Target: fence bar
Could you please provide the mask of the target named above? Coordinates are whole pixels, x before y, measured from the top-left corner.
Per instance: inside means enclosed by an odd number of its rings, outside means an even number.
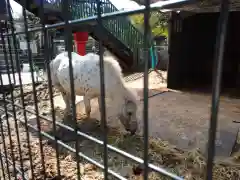
[[[22,172],[22,177],[24,177],[23,161],[22,154],[21,142],[20,140],[19,129],[18,125],[16,121],[14,121],[14,123],[16,131],[17,141],[18,149],[20,164],[21,168],[20,169]],[[16,64],[13,63],[12,52],[13,52],[11,46],[12,45],[9,37],[7,38],[9,51],[10,55],[10,59],[12,68],[12,74],[14,82],[14,84],[13,86],[15,86],[16,82],[14,69],[16,65]],[[15,120],[16,118],[16,110],[14,104],[14,98],[12,90],[10,93],[11,99],[11,104],[14,117]],[[8,77],[10,85],[11,87],[12,85],[12,83],[11,81],[9,67],[7,57],[7,53],[5,57],[5,61],[7,68]],[[10,4],[9,2],[5,2],[7,3],[8,13],[10,18],[10,26],[14,25],[13,24],[13,22],[11,22],[13,20],[12,16],[12,12],[10,10]],[[17,44],[13,44],[15,49],[15,61],[18,55],[18,54],[16,50],[16,45]],[[14,43],[14,37],[12,37],[12,42]],[[10,29],[6,28],[6,31],[9,32],[9,30]],[[8,116],[6,113],[6,117],[8,120]],[[4,46],[5,42],[3,45],[4,49],[5,47]],[[2,39],[3,41],[5,40],[3,39]],[[6,103],[5,101],[4,104]],[[6,27],[8,27],[7,25]],[[7,109],[6,110],[7,112]]]
[[[20,70],[20,60],[18,56],[17,45],[16,35],[14,33],[14,25],[13,20],[12,13],[9,13],[11,31],[13,39],[13,43],[16,56],[16,66],[19,80],[20,90],[21,97],[22,107],[25,108],[24,97],[23,93],[22,80]],[[26,133],[26,136],[28,148],[29,160],[30,162],[31,174],[33,178],[33,164],[31,151],[30,140],[28,128],[27,124],[26,126],[27,120],[26,111],[23,111],[24,118],[25,122],[24,125]],[[11,12],[10,2],[11,1],[7,0],[7,4],[8,12]]]
[[[27,45],[28,59],[30,67],[32,83],[33,93],[34,101],[34,105],[36,113],[36,118],[38,130],[39,128],[41,131],[41,126],[39,116],[38,102],[36,90],[36,86],[35,82],[34,73],[33,63],[32,54],[30,46],[30,38],[28,30],[27,16],[26,13],[27,0],[24,0],[24,5],[22,9],[23,16],[24,20],[25,32]],[[45,172],[45,161],[43,151],[42,136],[40,132],[38,132],[39,144],[41,160],[42,168],[43,172]],[[46,173],[44,173],[44,179],[48,178],[47,177]]]
[[[3,177],[3,180],[6,180],[5,169],[6,169],[3,161],[4,154],[1,152],[1,147],[0,150],[0,158],[1,168],[1,172],[3,173],[1,173]],[[1,120],[1,119],[0,118],[0,120]]]
[[[78,156],[80,156],[81,157],[90,163],[91,163],[102,169],[104,169],[104,165],[101,164],[89,157],[80,152],[79,151]],[[33,130],[40,133],[44,136],[50,140],[54,141],[55,138],[49,134],[40,130],[32,125],[28,123],[27,126],[29,127]],[[57,143],[65,148],[71,152],[76,153],[76,149],[73,148],[66,144],[62,141],[61,140],[57,140]],[[118,174],[113,171],[109,169],[108,168],[108,173],[117,178],[118,179],[123,180],[127,180],[127,179]],[[16,119],[19,121],[23,123],[25,121],[23,121],[19,119]],[[12,116],[12,114],[8,112],[8,114]],[[0,109],[2,110],[1,106]],[[11,164],[11,161],[10,162]]]
[[[9,35],[7,38],[8,46],[8,50],[10,57],[10,62],[12,66],[11,68],[13,76],[13,84],[15,85],[16,84],[16,80],[14,70],[14,65],[13,61],[12,52],[11,43]],[[9,33],[8,25],[6,21],[6,32]],[[11,13],[10,11],[9,14]]]
[[[23,180],[27,180],[29,179],[25,176],[23,176],[23,172],[21,170],[21,168],[20,170],[17,166],[16,169],[16,171],[22,176]],[[1,150],[0,152],[0,156],[6,159],[4,160],[10,164],[14,164],[13,163],[8,157],[7,159],[3,153],[1,153]],[[17,180],[19,179],[17,176]]]
[[[110,13],[102,14],[102,20],[106,20],[114,18],[121,16],[128,16],[141,13],[144,13],[145,9],[144,7],[140,7],[133,10],[123,10],[115,12]],[[177,2],[164,1],[163,4],[156,6],[149,6],[152,8],[149,10],[154,11],[158,11],[161,9],[170,9],[173,7],[181,5],[192,4],[196,2],[196,0],[179,0],[181,1]],[[72,26],[80,26],[78,25],[89,23],[96,22],[96,21],[98,17],[96,16],[97,15],[82,19],[71,20],[68,20],[68,24]],[[50,25],[45,25],[46,30],[47,29],[64,28],[65,24],[65,22],[59,22],[61,23],[57,23]],[[43,30],[42,27],[38,27],[36,28],[30,28],[29,27],[28,32],[42,31]],[[23,31],[24,32],[19,31],[21,32],[15,32],[16,35],[26,33]],[[11,36],[11,34],[4,34],[4,36]]]
[[[51,52],[50,51],[48,38],[49,36],[48,32],[45,28],[44,14],[43,1],[41,1],[40,8],[40,18],[43,30],[44,38],[44,47],[43,51],[45,60],[46,70],[47,68],[48,85],[49,93],[51,108],[52,119],[53,127],[54,141],[55,148],[56,152],[56,160],[57,174],[59,178],[61,175],[60,167],[59,150],[57,141],[58,139],[56,127],[56,120],[55,113],[53,96],[52,85],[52,81],[50,72],[49,61],[49,56]]]
[[[176,180],[183,180],[183,178],[177,176],[161,168],[149,163],[148,167],[156,172],[160,173],[164,175],[172,178]],[[125,157],[131,158],[129,159],[132,160],[142,164],[143,162],[144,164],[144,160],[141,159],[128,153],[111,146],[112,145],[108,145],[108,148],[121,155]],[[102,169],[104,169],[104,165],[102,165],[96,161],[87,156],[80,152],[79,151],[78,156],[79,156],[91,163]],[[37,132],[39,132],[44,136],[49,139],[53,141],[55,138],[47,133],[39,130],[35,127],[27,123],[28,128],[29,127]],[[57,143],[73,153],[77,151],[76,150],[63,142],[64,141],[58,140],[57,139]],[[118,174],[113,171],[109,169],[108,168],[108,173],[120,180],[127,180],[127,179]],[[89,136],[89,140],[94,139],[95,139],[98,144],[102,145],[105,144],[101,141],[96,139],[96,138]],[[62,124],[62,128],[63,127],[67,129],[73,129],[71,128]],[[17,120],[23,123],[25,122],[19,119]],[[12,116],[13,116],[11,113],[7,113]],[[82,132],[78,132],[79,136],[81,133]],[[4,111],[4,110],[0,108],[0,109]],[[71,130],[73,131],[75,130]],[[88,136],[87,134],[86,136]]]
[[[150,38],[149,34],[150,30],[149,23],[150,9],[158,9],[165,6],[169,8],[180,4],[185,4],[189,0],[184,0],[176,1],[178,0],[164,2],[160,5],[156,5],[151,8],[149,0],[146,0],[145,7],[142,7],[137,10],[133,10],[102,15],[101,12],[102,5],[100,0],[97,1],[97,15],[86,19],[69,21],[70,18],[69,5],[71,1],[63,0],[62,2],[64,21],[65,22],[47,26],[44,23],[44,16],[43,1],[41,1],[41,9],[40,7],[42,22],[42,27],[28,30],[28,27],[26,19],[26,11],[23,7],[24,22],[25,24],[25,32],[27,39],[28,57],[30,64],[33,87],[33,91],[35,104],[35,112],[30,112],[31,113],[37,115],[37,128],[27,123],[26,116],[26,112],[30,111],[25,108],[24,104],[21,106],[15,104],[13,100],[13,96],[10,97],[12,101],[6,100],[4,94],[3,99],[5,104],[9,101],[12,105],[14,118],[17,124],[17,119],[14,110],[15,106],[21,108],[25,114],[25,126],[33,129],[39,133],[40,150],[43,168],[45,172],[45,167],[42,143],[42,136],[46,137],[51,140],[54,141],[56,149],[57,167],[57,172],[60,176],[60,163],[58,151],[58,144],[66,148],[70,151],[76,153],[77,163],[77,171],[78,179],[81,179],[79,158],[81,157],[89,162],[94,164],[104,170],[104,175],[105,179],[108,179],[108,173],[119,179],[125,179],[125,178],[112,171],[108,167],[108,148],[113,151],[121,155],[144,165],[144,180],[148,180],[148,173],[149,169],[159,172],[174,179],[183,179],[172,174],[161,168],[149,163],[148,150],[149,141],[148,138],[148,84],[149,52],[149,48],[150,48],[148,39]],[[110,18],[138,13],[144,13],[144,22],[145,20],[144,29],[144,47],[147,51],[145,60],[144,81],[144,109],[143,113],[144,133],[144,160],[130,154],[107,144],[107,131],[106,118],[105,95],[104,70],[103,59],[103,49],[101,39],[100,40],[100,66],[101,98],[101,124],[103,125],[104,131],[103,142],[97,139],[81,132],[77,131],[76,111],[73,73],[72,56],[72,26],[81,24],[93,21],[97,21],[97,23],[101,24],[103,20]],[[64,125],[56,121],[53,100],[51,76],[50,77],[49,57],[47,54],[50,52],[48,42],[48,30],[57,27],[62,27],[65,31],[65,41],[69,59],[69,71],[71,91],[71,102],[72,122],[75,122],[75,127],[73,128]],[[39,118],[42,117],[39,113],[36,95],[35,82],[33,74],[33,63],[31,57],[32,57],[30,49],[29,38],[29,32],[34,32],[37,30],[43,31],[44,35],[45,51],[45,59],[47,63],[48,82],[52,113],[52,121],[43,116],[43,119],[53,123],[54,137],[41,130]],[[79,151],[78,135],[82,136],[92,141],[104,146],[104,165],[97,162],[80,152]],[[56,125],[63,127],[72,132],[74,131],[76,136],[75,149],[65,144],[57,138],[56,131]],[[14,36],[21,33],[14,33],[13,29],[10,35]],[[24,101],[23,93],[23,89],[21,92],[21,97]],[[8,117],[7,109],[5,109],[6,116]],[[24,0],[25,8],[27,0]],[[14,171],[18,171],[17,166]],[[44,174],[44,179],[46,179],[46,174]],[[21,79],[20,72],[19,74],[19,79]],[[21,123],[23,120],[18,119]],[[6,36],[9,36],[8,31]],[[19,68],[21,68],[18,61]],[[22,83],[20,87],[22,90]],[[1,128],[2,130],[2,123]]]
[[[72,115],[71,114],[72,121],[75,125],[75,131],[76,139],[75,143],[76,151],[77,167],[77,171],[78,179],[79,180],[81,179],[80,164],[80,159],[78,155],[79,151],[79,146],[77,132],[78,124],[76,118],[76,114],[75,95],[75,88],[73,74],[72,55],[73,48],[72,43],[72,29],[70,25],[69,24],[69,20],[71,16],[71,13],[69,12],[70,2],[72,2],[72,0],[68,1],[66,0],[62,2],[63,8],[62,10],[64,15],[65,27],[64,25],[65,49],[66,49],[68,53],[69,63],[69,69],[70,85],[71,103],[70,107]]]
[[[144,142],[144,180],[147,180],[148,178],[148,170],[149,172],[148,165],[149,158],[148,153],[149,144],[148,137],[149,139],[148,120],[148,89],[148,81],[149,63],[149,58],[150,52],[149,54],[150,46],[149,42],[150,34],[150,28],[149,24],[150,12],[150,2],[149,0],[145,0],[144,22],[144,48],[147,52],[144,55],[145,62],[144,77],[143,97],[144,97],[143,117],[144,131],[143,130]]]
[[[7,113],[8,112],[8,108],[5,100],[6,96],[5,92],[4,94],[3,92],[4,110],[5,108],[6,119],[8,135],[10,145],[11,153],[11,154],[13,161],[14,175],[16,179],[16,165],[13,149],[13,145],[11,129],[10,128],[9,117]],[[6,65],[7,72],[9,85],[11,90],[13,87],[11,80],[11,78],[10,74],[8,61],[7,52],[5,44],[5,41],[3,35],[3,28],[1,24],[0,30],[3,46],[4,57]],[[3,83],[2,74],[1,77],[1,84],[4,85]],[[11,104],[13,104],[13,98],[11,102]],[[12,106],[12,110],[14,111],[14,109]],[[12,96],[12,93],[11,94]]]
[[[3,159],[4,158],[6,159],[4,160],[10,164],[14,164],[13,163],[8,157],[7,159],[3,153],[2,154],[0,150],[0,155]],[[23,176],[23,171],[17,167],[16,168],[16,172],[20,173],[23,179],[25,180],[29,179],[25,176]],[[17,179],[18,180],[18,178],[16,175]],[[10,177],[10,179],[11,179],[11,178]]]
[[[100,70],[100,80],[101,102],[101,127],[104,131],[103,132],[103,139],[104,145],[103,143],[104,153],[104,159],[103,157],[104,163],[104,179],[108,180],[108,156],[107,141],[108,143],[107,134],[107,128],[106,115],[105,96],[105,80],[104,69],[103,50],[103,44],[101,38],[99,40],[99,56],[100,60],[99,64]],[[102,7],[101,0],[98,0],[97,3],[97,14],[98,18],[97,20],[100,27],[102,26],[102,17],[101,19]]]
[[[144,160],[140,158],[130,154],[111,145],[107,145],[107,149],[108,148],[112,151],[120,155],[138,163],[143,164],[144,162]],[[153,164],[149,163],[148,167],[154,171],[177,180],[183,180],[183,178],[179,177],[176,175],[167,171],[163,168],[156,166]],[[103,145],[104,143],[104,142],[94,137],[88,135],[82,132],[78,131],[77,132],[78,135],[83,137],[100,145]],[[70,131],[72,132],[76,131],[74,129],[68,126],[63,124],[60,122],[56,121],[56,123],[57,125]],[[15,103],[14,105],[20,108],[29,113],[36,115],[36,113],[28,109],[24,109],[19,105]],[[52,120],[43,115],[39,115],[40,118],[45,120],[49,122],[52,122]],[[7,100],[5,101],[9,102],[11,101]],[[1,110],[1,106],[0,108]]]
[[[206,179],[208,180],[212,180],[213,166],[214,157],[215,153],[215,143],[217,127],[218,114],[219,106],[221,85],[222,71],[223,61],[225,41],[227,31],[227,27],[229,11],[229,1],[227,0],[222,0],[221,2],[221,6],[219,19],[218,26],[217,38],[216,40],[214,65],[213,76],[212,100],[211,113],[210,125],[209,130],[208,149],[207,170],[207,174]]]
[[[1,122],[0,125],[1,133],[1,137],[3,145],[4,155],[6,157],[8,157],[8,154],[6,148],[5,136],[3,132],[4,132],[2,120],[1,116],[0,118]],[[6,164],[7,168],[6,166],[8,177],[8,179],[11,180],[11,176],[10,178],[11,174],[10,176],[9,162],[6,160]],[[1,80],[1,84],[2,82],[2,78],[0,78]],[[2,158],[2,155],[1,156]]]
[[[18,125],[16,121],[14,121],[15,128],[16,132],[17,140],[18,149],[20,164],[22,173],[22,177],[24,177],[23,162],[22,156],[21,143],[20,138]],[[15,79],[14,66],[12,57],[11,52],[12,52],[9,38],[7,38],[8,40],[9,50],[11,61],[12,71],[12,75],[14,80],[13,87],[14,87],[16,82]],[[15,120],[16,118],[16,109],[14,105],[14,96],[12,91],[10,91],[11,101],[11,107],[13,112],[13,116]],[[5,61],[7,68],[8,77],[9,81],[11,87],[12,85],[9,68],[8,61],[8,59],[6,59],[7,55],[7,53],[5,57]],[[9,123],[8,116],[6,113],[6,118],[9,125]],[[7,111],[8,109],[6,108],[5,110]],[[18,54],[14,55],[17,56],[17,55]],[[5,101],[4,104],[6,103]],[[11,13],[10,11],[9,13]],[[5,96],[4,94],[3,96]],[[7,30],[8,32],[8,29]],[[4,48],[4,45],[3,46]]]

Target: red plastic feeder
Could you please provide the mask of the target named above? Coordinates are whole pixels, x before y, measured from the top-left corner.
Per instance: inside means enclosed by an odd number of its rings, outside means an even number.
[[[85,55],[86,53],[86,44],[88,40],[88,32],[77,32],[75,33],[74,34],[74,40],[77,47],[77,53],[81,55]]]

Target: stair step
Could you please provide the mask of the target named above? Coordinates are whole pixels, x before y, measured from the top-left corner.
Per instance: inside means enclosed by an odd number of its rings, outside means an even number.
[[[109,32],[109,36],[113,36],[117,40],[122,43],[125,47],[123,51],[123,55],[117,54],[119,55],[126,58],[127,57],[131,57],[133,61],[132,54],[137,54],[137,53],[142,46],[143,42],[143,33],[134,26],[132,24],[129,18],[127,17],[120,17],[120,16],[113,19],[105,20],[103,20],[103,25],[105,29]],[[78,1],[75,1],[71,4],[72,20],[80,19],[95,15],[97,14],[96,2],[90,1],[87,3],[83,3]],[[45,3],[45,8],[47,12],[46,16],[56,16],[57,18],[56,11],[60,11],[62,5],[61,5],[58,0],[57,2],[51,3]],[[120,11],[109,1],[111,0],[106,0],[103,4],[102,12],[103,14],[108,13]],[[128,65],[132,66],[132,64],[136,65],[141,61],[136,61],[136,63],[131,63]],[[90,26],[96,26],[97,24],[95,23]],[[117,43],[114,41],[110,43]],[[109,43],[108,46],[112,46]],[[116,48],[115,44],[113,47]],[[120,51],[118,50],[114,49],[116,50],[114,51]],[[61,16],[59,13],[57,14]]]

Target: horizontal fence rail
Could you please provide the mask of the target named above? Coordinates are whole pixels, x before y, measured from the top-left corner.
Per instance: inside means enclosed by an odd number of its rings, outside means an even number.
[[[1,174],[3,179],[34,179],[36,165],[33,162],[30,130],[37,132],[41,170],[44,179],[48,178],[46,173],[46,158],[44,155],[44,143],[45,139],[49,140],[53,142],[56,155],[55,159],[58,178],[61,178],[60,148],[63,147],[76,156],[76,175],[78,180],[82,179],[81,164],[81,158],[103,170],[104,179],[111,179],[112,176],[117,179],[124,180],[129,179],[109,168],[109,152],[113,152],[136,163],[143,165],[143,180],[149,179],[149,172],[153,171],[172,179],[183,180],[184,178],[166,170],[165,168],[150,163],[149,156],[149,123],[148,118],[149,114],[148,110],[149,106],[148,99],[148,79],[150,52],[144,53],[145,65],[144,71],[143,106],[143,138],[144,142],[143,147],[144,151],[143,158],[138,157],[118,148],[108,143],[108,134],[105,96],[108,95],[105,88],[106,81],[103,51],[104,51],[102,40],[100,38],[98,44],[99,49],[100,93],[101,121],[102,135],[102,139],[94,137],[79,130],[76,116],[75,77],[72,52],[73,48],[72,30],[73,26],[80,26],[86,23],[93,22],[103,25],[107,23],[110,18],[125,16],[141,13],[144,13],[144,39],[143,37],[144,49],[150,50],[151,46],[149,42],[150,34],[150,29],[149,22],[150,12],[162,9],[171,9],[194,2],[196,1],[184,0],[164,1],[155,6],[151,5],[149,0],[145,0],[145,6],[134,10],[120,11],[103,14],[101,8],[104,3],[96,0],[97,6],[95,10],[97,15],[81,19],[71,20],[71,14],[69,11],[70,1],[61,1],[61,10],[65,21],[47,26],[44,20],[44,1],[40,0],[39,9],[41,17],[41,27],[29,29],[27,21],[27,0],[21,0],[23,6],[24,32],[15,32],[13,18],[10,5],[10,0],[6,0],[7,7],[9,14],[9,22],[0,22],[1,38],[2,43],[1,48],[4,54],[4,58],[7,69],[7,73],[10,89],[10,93],[4,92],[0,94],[0,121],[1,140],[3,148],[0,148],[0,156]],[[70,92],[61,91],[63,98],[70,97],[64,100],[69,102],[70,119],[72,124],[67,124],[67,122],[59,122],[56,117],[56,109],[54,106],[54,91],[52,87],[56,85],[52,76],[53,67],[50,63],[53,57],[52,52],[52,44],[51,29],[64,28],[65,49],[69,60],[69,80]],[[224,43],[228,18],[228,13],[229,9],[227,0],[222,0],[215,54],[215,68],[213,81],[211,118],[209,132],[207,169],[206,176],[207,179],[212,179],[213,170],[214,152],[220,91]],[[40,113],[38,92],[36,82],[34,75],[34,62],[30,44],[31,38],[30,33],[41,31],[44,37],[44,47],[43,54],[46,70],[47,87],[49,90],[49,94],[51,111],[51,117]],[[27,57],[30,68],[33,102],[32,108],[27,107],[28,103],[25,96],[23,79],[21,75],[21,61],[19,55],[19,49],[17,37],[20,34],[25,34],[27,45]],[[86,155],[79,145],[79,136],[104,147],[103,148],[103,162],[101,163]],[[74,148],[69,145],[61,139],[58,134],[58,128],[62,128],[68,132],[74,134]],[[52,123],[53,133],[45,132],[41,124],[42,120]],[[29,161],[30,173],[26,173],[24,169],[24,160],[23,153],[27,154]],[[19,87],[20,93],[20,103],[15,103],[15,95],[12,90]],[[25,135],[28,152],[23,152],[20,137]],[[17,69],[13,84],[10,74],[14,71],[10,68],[14,65]],[[28,122],[31,114],[36,118],[36,127]],[[21,123],[26,133],[24,135],[19,132],[20,124]],[[20,110],[23,114],[23,119],[18,118],[17,112]],[[3,85],[2,74],[0,74],[0,81],[2,87]],[[16,144],[13,143],[12,136],[16,137]],[[14,146],[17,146],[18,152],[14,152]],[[13,153],[19,153],[18,160]],[[14,128],[9,124],[13,121]],[[10,45],[10,41],[13,41],[13,45]],[[19,84],[15,88],[17,80]],[[6,145],[9,140],[9,147]],[[10,154],[7,152],[10,147]],[[135,46],[132,43],[131,48]],[[66,96],[67,92],[69,96]]]
[[[153,6],[150,5],[151,9],[151,11],[158,11],[162,9],[168,9],[175,8],[179,6],[182,6],[187,4],[197,2],[194,0],[175,0],[173,1],[166,1],[161,3],[161,4]],[[114,17],[123,16],[127,16],[131,15],[144,13],[145,9],[144,7],[140,7],[133,10],[121,10],[117,12],[102,14],[101,17],[102,20],[106,20],[110,19]],[[69,25],[78,26],[79,26],[82,24],[94,22],[97,22],[98,17],[95,15],[87,18],[86,18],[74,20],[68,20]],[[29,32],[43,31],[45,27],[46,30],[60,28],[64,28],[65,23],[63,22],[59,22],[61,23],[57,23],[50,25],[45,25],[43,29],[43,27],[31,28],[29,28],[28,31]],[[4,34],[4,38],[6,36],[11,36],[14,34],[16,35],[21,34],[25,34],[25,32],[24,31],[21,31],[17,32]]]

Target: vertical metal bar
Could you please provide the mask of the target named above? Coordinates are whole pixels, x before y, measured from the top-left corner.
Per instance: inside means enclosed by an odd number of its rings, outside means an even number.
[[[21,75],[20,70],[21,72],[20,64],[20,60],[18,56],[17,46],[17,42],[16,35],[14,33],[14,27],[12,13],[9,14],[11,29],[11,31],[13,39],[13,43],[16,56],[16,66],[19,80],[20,90],[22,106],[23,107],[25,108],[24,97],[23,93],[23,89]],[[28,132],[27,120],[26,111],[23,111],[24,119],[25,123],[24,123],[26,134],[27,143],[28,147],[28,151],[30,163],[31,172],[32,178],[33,176],[33,165],[31,149],[30,143],[29,130]],[[7,6],[9,13],[11,9],[10,5],[10,1],[8,0],[7,0]]]
[[[104,144],[104,179],[107,180],[108,178],[108,156],[107,141],[108,143],[107,134],[107,129],[106,116],[105,97],[105,84],[104,73],[104,69],[103,50],[103,46],[101,38],[99,40],[99,58],[100,76],[100,82],[101,100],[101,126],[103,126],[104,130],[104,134],[103,138]],[[101,8],[102,3],[101,0],[98,0],[97,3],[97,16],[98,16],[97,20],[100,27],[102,26],[102,22],[101,13],[102,13]]]
[[[54,55],[53,40],[54,42],[54,35],[55,31],[54,33],[53,30],[52,31],[48,31],[49,33],[47,35],[48,38],[46,39],[50,39],[48,41],[48,47],[49,57],[47,58],[53,59]]]
[[[11,96],[11,103],[13,112],[14,120],[15,129],[16,129],[17,142],[19,154],[20,164],[21,168],[20,169],[22,173],[22,178],[24,178],[24,174],[23,163],[22,154],[21,143],[20,139],[18,123],[17,122],[16,109],[14,105],[14,98],[12,90],[10,94]],[[11,47],[12,43],[13,43],[15,51],[15,61],[17,58],[18,54],[16,50],[17,50],[16,43],[14,46],[14,41],[10,41],[9,37],[8,35],[7,41],[8,39],[8,44],[10,56],[12,68],[13,77],[14,81],[14,86],[16,83],[14,69],[16,65],[16,64],[13,63],[12,55],[12,51],[13,52]],[[14,25],[11,11],[9,2],[7,2],[8,13],[10,18],[9,17],[10,23],[10,27]],[[10,32],[8,28],[7,29],[7,33],[9,33]],[[12,38],[14,38],[13,35]]]
[[[2,121],[3,123],[2,115],[0,117],[0,124],[1,136],[0,134],[1,138],[1,141],[3,145],[4,154],[5,158],[5,162],[7,167],[6,166],[7,172],[8,175],[7,176],[9,180],[11,179],[10,175],[9,162],[7,161],[8,155],[6,147],[5,137],[4,132],[3,125]],[[0,82],[1,86],[4,86],[2,78],[2,74],[0,72]],[[4,98],[3,100],[2,100],[4,104],[6,103]],[[5,93],[4,91],[3,94]],[[1,26],[0,28],[2,28]]]
[[[227,31],[227,27],[229,11],[229,1],[227,0],[222,0],[221,5],[220,15],[218,23],[218,29],[216,43],[215,50],[214,67],[213,78],[212,99],[211,115],[209,131],[208,148],[207,170],[207,174],[206,179],[208,180],[212,180],[213,164],[215,152],[215,142],[217,127],[218,114],[219,106],[219,99],[221,87],[222,67],[223,63],[224,49],[226,35]]]
[[[56,126],[56,121],[54,105],[53,96],[52,85],[52,81],[50,71],[49,63],[50,63],[49,59],[49,55],[52,54],[50,50],[49,52],[48,32],[45,28],[44,12],[44,8],[43,1],[41,1],[40,8],[41,24],[42,24],[44,40],[44,50],[43,48],[44,57],[46,64],[48,81],[48,85],[49,91],[51,108],[53,124],[53,128],[54,138],[55,136],[54,142],[56,153],[57,169],[57,173],[59,177],[61,176],[60,167],[59,150],[57,140],[58,140]]]
[[[11,154],[11,158],[13,162],[14,173],[15,179],[16,177],[17,172],[16,170],[16,166],[15,159],[13,151],[13,145],[12,136],[9,120],[9,116],[7,112],[8,110],[6,102],[6,96],[4,92],[3,94],[4,107],[6,118],[7,126],[8,136],[10,144]],[[5,40],[3,35],[4,31],[3,33],[3,29],[4,28],[0,27],[0,31],[3,44],[3,48],[4,56],[5,61],[7,70],[8,80],[10,89],[11,91],[13,87],[12,86],[10,74],[9,69],[8,61],[7,52],[5,44]],[[4,86],[2,78],[2,75],[1,78],[1,84],[3,84],[3,86]],[[1,25],[2,27],[2,24]],[[5,27],[6,29],[6,26]]]
[[[43,150],[42,138],[42,134],[40,133],[41,129],[40,121],[39,116],[38,102],[37,97],[36,91],[35,78],[33,64],[32,54],[30,46],[30,38],[28,30],[27,16],[26,13],[27,0],[24,0],[24,5],[23,3],[22,11],[24,19],[25,32],[27,45],[28,57],[28,59],[30,67],[32,83],[33,92],[34,102],[36,114],[36,118],[38,131],[39,143],[40,152],[42,168],[43,172],[45,172],[45,164]],[[46,173],[44,173],[44,179],[46,179]]]
[[[3,128],[3,124],[1,123],[0,122],[1,135],[3,146],[4,153],[5,157],[6,164],[7,168],[6,166],[8,177],[8,179],[11,180],[11,178],[9,166],[9,162],[7,161],[8,155],[6,147],[5,137]],[[3,81],[2,82],[2,77],[0,77],[1,85]],[[2,118],[0,118],[0,119],[2,123]]]
[[[22,156],[22,151],[21,147],[20,143],[21,144],[19,132],[19,128],[18,126],[16,113],[16,109],[14,105],[14,96],[12,90],[10,93],[11,98],[11,102],[12,108],[14,119],[14,123],[16,131],[17,141],[18,148],[19,154],[20,163],[22,175],[23,179],[24,177],[23,163]],[[10,48],[9,52],[12,52],[11,48],[9,47],[11,47],[9,43],[9,39],[8,37],[8,40],[9,50]],[[14,68],[13,59],[12,61],[11,59],[12,71]],[[10,84],[12,83],[10,78],[10,81],[9,79]],[[9,74],[9,69],[7,66],[8,70],[7,70]],[[15,75],[14,76],[15,72],[13,75],[14,80]],[[13,81],[15,81],[13,86],[14,86],[16,81],[15,80]],[[9,33],[8,29],[7,32]],[[17,57],[17,54],[16,55]],[[7,112],[7,109],[6,110]]]
[[[73,48],[72,43],[72,28],[70,24],[69,26],[69,20],[71,16],[71,14],[69,10],[69,5],[71,1],[69,3],[69,0],[64,0],[66,1],[62,1],[63,9],[62,8],[64,19],[65,24],[64,27],[65,44],[65,48],[68,52],[69,62],[69,72],[70,82],[71,96],[71,100],[72,118],[72,122],[75,122],[75,133],[76,139],[75,144],[76,150],[77,168],[78,180],[82,179],[81,178],[80,165],[79,148],[78,137],[77,133],[78,129],[77,130],[78,124],[76,118],[76,113],[75,96],[75,92],[73,74],[72,57],[72,52]]]
[[[149,24],[150,10],[150,2],[149,0],[145,0],[145,8],[146,8],[144,12],[144,48],[147,52],[145,54],[145,60],[144,79],[144,102],[143,118],[144,130],[143,134],[144,138],[144,180],[147,180],[148,178],[148,159],[149,161],[148,152],[148,143],[149,145],[148,138],[149,134],[148,129],[148,77],[149,61],[149,57],[150,55],[149,50],[150,46],[149,42],[150,36],[150,28]]]
[[[13,78],[13,83],[15,86],[16,82],[15,74],[14,70],[14,66],[12,54],[11,41],[9,36],[7,36],[8,48],[9,53],[10,57],[10,62],[12,67],[11,67]],[[6,28],[7,26],[6,31],[8,33],[9,33],[8,24],[6,24]],[[9,13],[11,13],[10,11]]]
[[[0,148],[0,158],[1,168],[3,179],[4,180],[6,180],[5,169],[5,167],[3,163],[3,158],[2,153]],[[1,119],[0,118],[0,120],[1,120]],[[6,158],[5,157],[5,159],[6,159]]]
[[[1,135],[1,139],[3,140],[1,140],[3,144],[3,148],[5,159],[6,165],[7,167],[6,166],[8,177],[9,180],[11,179],[10,175],[9,162],[7,161],[8,155],[6,147],[5,137],[3,127],[3,120],[0,116],[0,121],[1,121],[0,125]],[[0,72],[0,81],[2,87],[3,85],[2,74]],[[4,101],[3,99],[4,103],[6,103],[5,100]]]

